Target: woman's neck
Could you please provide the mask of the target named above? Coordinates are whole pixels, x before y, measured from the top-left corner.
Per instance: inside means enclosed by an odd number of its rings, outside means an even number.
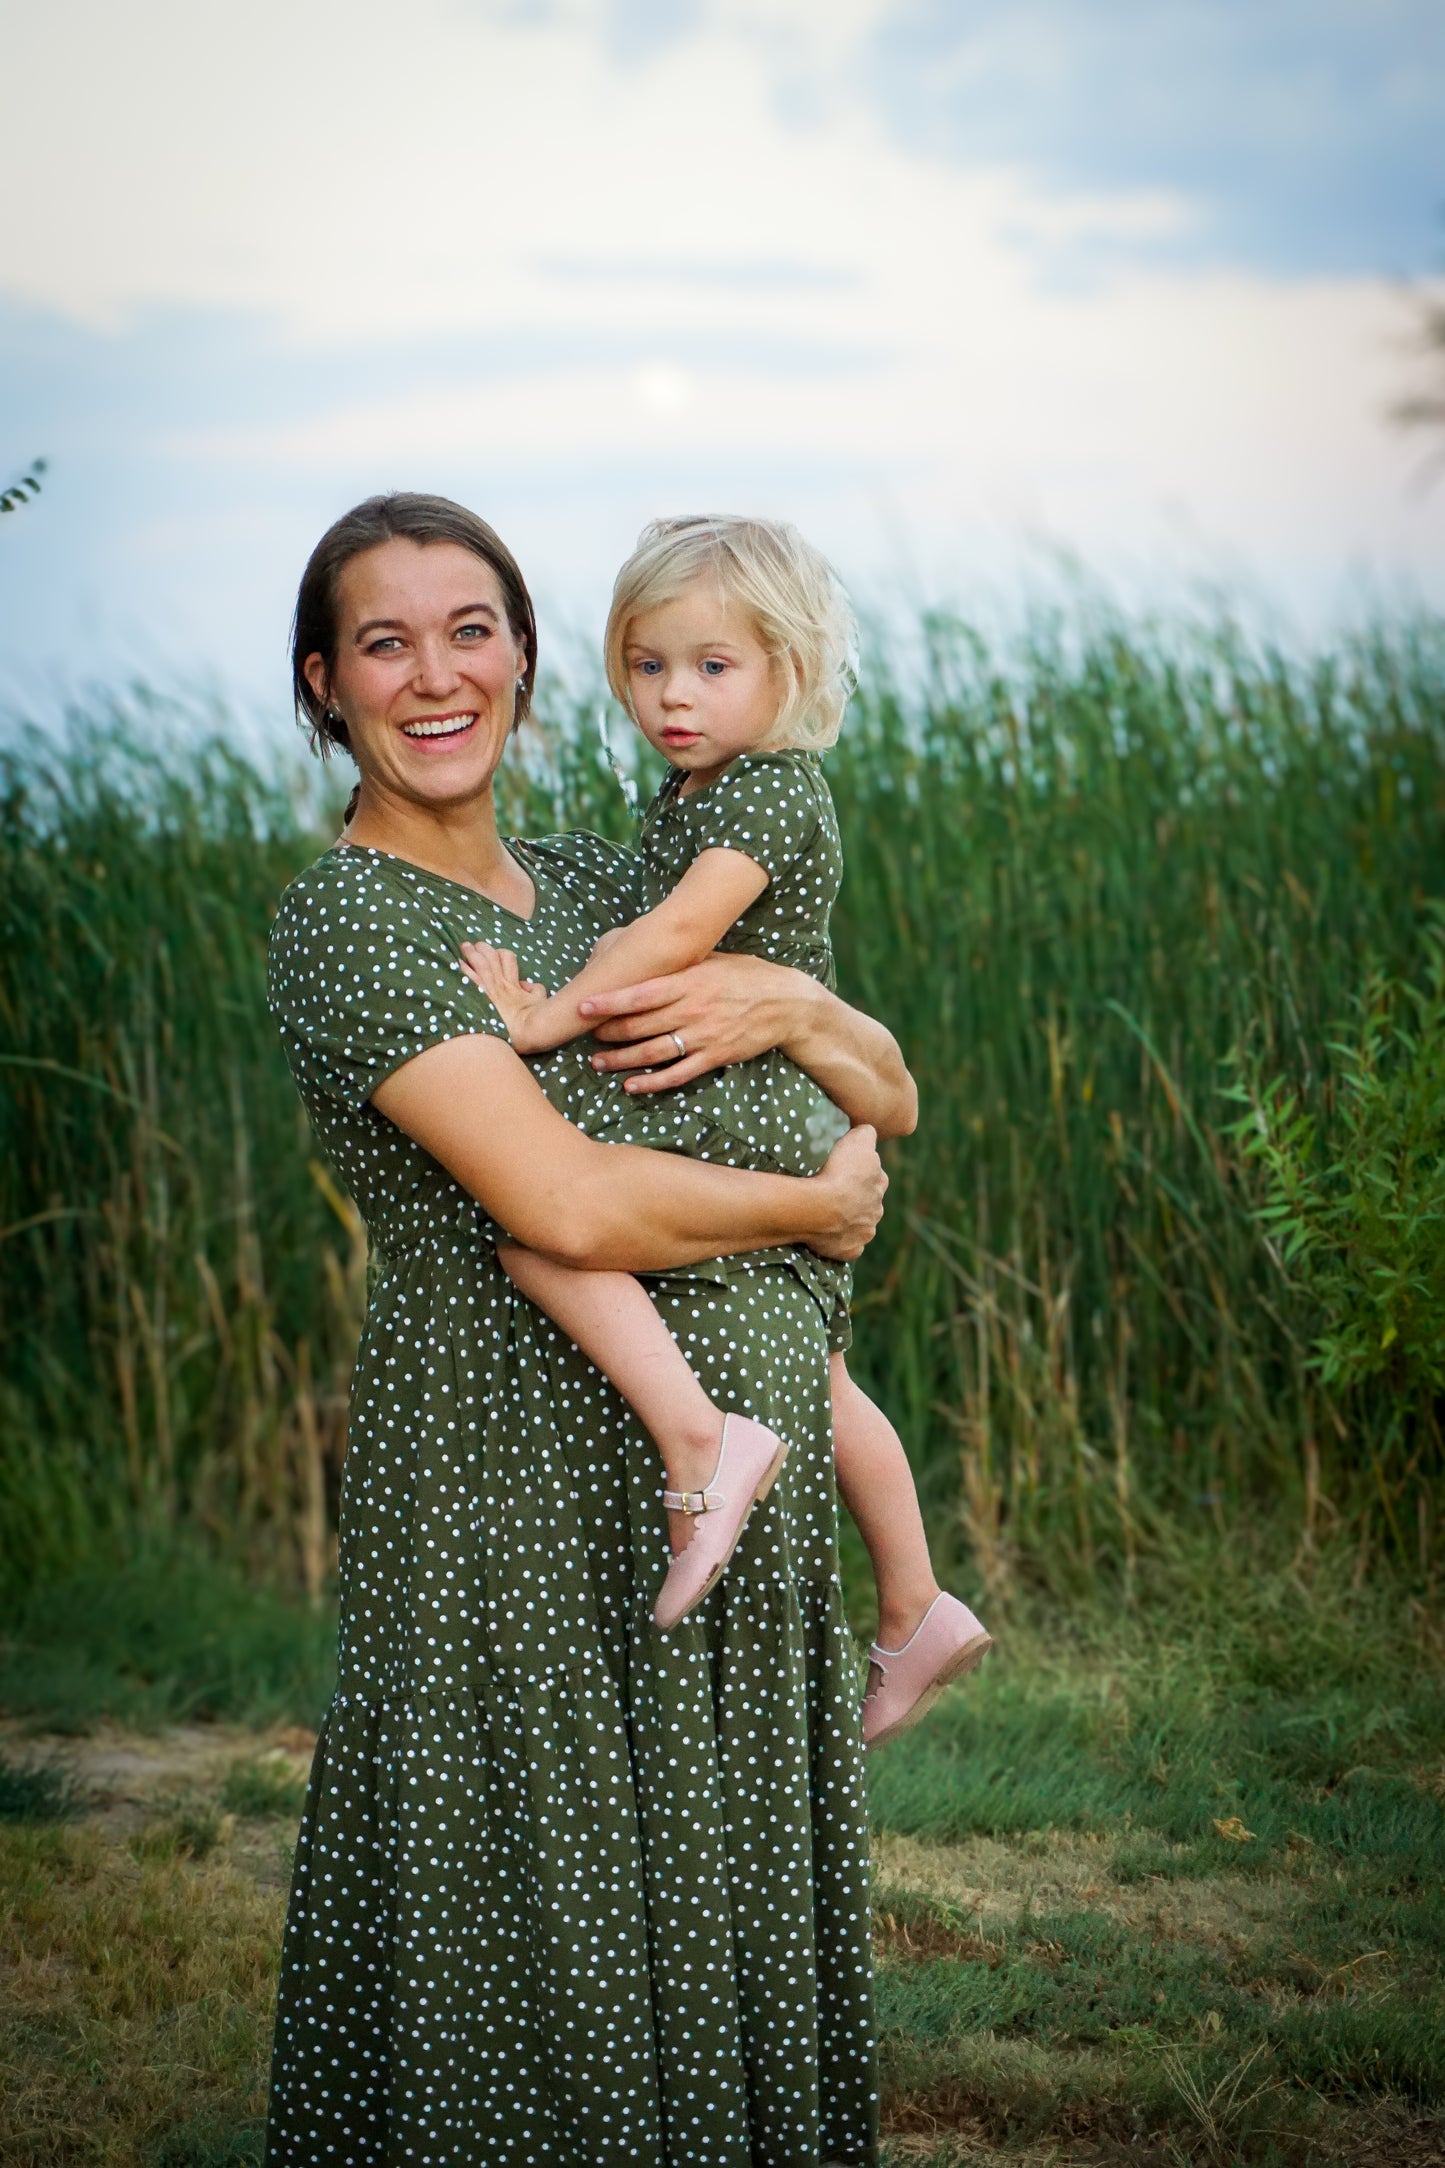
[[[494,799],[490,787],[475,799],[457,807],[429,808],[381,794],[363,782],[359,804],[342,837],[344,843],[382,851],[471,889],[523,917],[530,915],[534,889],[529,875],[506,850],[497,831]]]

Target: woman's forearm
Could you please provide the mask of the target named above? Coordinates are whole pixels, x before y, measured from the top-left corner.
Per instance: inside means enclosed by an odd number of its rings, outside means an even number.
[[[916,1128],[918,1109],[917,1090],[894,1036],[875,1019],[855,1009],[802,972],[790,974],[798,983],[781,995],[785,1004],[777,1043],[854,1123],[868,1123],[882,1137],[909,1135]]]
[[[539,1201],[529,1234],[517,1229],[518,1239],[562,1262],[592,1270],[655,1271],[697,1263],[709,1258],[798,1243],[806,1244],[823,1230],[826,1216],[811,1183],[793,1177],[722,1168],[671,1153],[580,1140],[591,1147],[586,1160],[570,1172],[564,1216]]]
[[[591,1269],[661,1270],[717,1256],[795,1243],[811,1244],[836,1257],[858,1253],[875,1225],[867,1168],[846,1195],[836,1182],[722,1168],[665,1152],[596,1142],[568,1122],[552,1107],[519,1057],[501,1039],[479,1035],[458,1037],[425,1050],[376,1086],[372,1104],[442,1164],[516,1240],[562,1262]]]

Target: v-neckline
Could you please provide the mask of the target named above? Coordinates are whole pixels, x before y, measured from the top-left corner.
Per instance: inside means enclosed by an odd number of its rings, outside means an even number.
[[[456,891],[486,905],[521,926],[530,928],[535,922],[540,900],[539,871],[525,856],[526,847],[515,838],[502,839],[504,849],[520,858],[533,887],[532,911],[525,916],[512,910],[483,891],[411,860],[402,854],[386,851],[374,846],[351,843],[340,837],[331,848],[339,851],[358,852],[404,866],[412,873]]]

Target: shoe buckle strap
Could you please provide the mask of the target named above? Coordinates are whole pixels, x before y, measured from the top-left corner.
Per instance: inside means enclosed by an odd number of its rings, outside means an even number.
[[[680,1512],[693,1517],[723,1509],[727,1502],[723,1494],[713,1489],[702,1489],[690,1491],[678,1491],[662,1488],[658,1494],[667,1510]]]

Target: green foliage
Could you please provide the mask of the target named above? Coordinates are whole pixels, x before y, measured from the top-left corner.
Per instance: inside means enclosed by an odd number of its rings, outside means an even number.
[[[1237,1063],[1242,1075],[1230,1094],[1250,1110],[1232,1132],[1259,1179],[1258,1214],[1277,1250],[1282,1271],[1320,1315],[1311,1358],[1325,1383],[1343,1393],[1380,1381],[1395,1395],[1400,1416],[1413,1414],[1440,1435],[1433,1405],[1445,1389],[1445,915],[1437,911],[1426,934],[1424,982],[1417,985],[1378,971],[1372,975],[1352,1026],[1342,1024],[1328,1042],[1335,1072],[1327,1094],[1267,1073],[1258,1054]]]
[[[1181,1530],[1234,1528],[1262,1513],[1315,1537],[1336,1524],[1418,1562],[1437,1465],[1402,1433],[1384,1380],[1340,1422],[1310,1347],[1303,1291],[1282,1286],[1219,1081],[1231,1047],[1256,1049],[1264,1076],[1313,1077],[1310,1119],[1338,1118],[1336,1026],[1376,966],[1392,982],[1411,978],[1421,913],[1445,865],[1445,647],[1434,624],[1391,626],[1306,661],[1251,647],[1229,623],[1160,631],[1091,619],[1041,624],[1015,654],[994,656],[956,619],[931,616],[911,657],[874,656],[830,767],[849,867],[835,928],[843,992],[893,1027],[921,1082],[920,1132],[890,1148],[890,1215],[858,1274],[857,1370],[904,1430],[944,1566],[968,1553],[991,1598],[1021,1585],[1134,1587]],[[316,1156],[264,1005],[264,940],[278,891],[326,839],[328,804],[284,761],[263,774],[226,744],[224,716],[136,699],[52,751],[11,753],[0,802],[0,1293],[6,1348],[0,1406],[0,1588],[11,1596],[121,1552],[132,1531],[196,1530],[228,1560],[319,1595],[330,1572],[348,1373],[366,1280],[363,1230]],[[629,816],[597,740],[594,691],[551,683],[540,729],[518,742],[504,779],[505,818],[524,833],[580,824],[624,836]],[[1387,1031],[1423,1032],[1422,1013],[1399,995]],[[1396,1093],[1404,1067],[1381,1040],[1381,1089]]]

